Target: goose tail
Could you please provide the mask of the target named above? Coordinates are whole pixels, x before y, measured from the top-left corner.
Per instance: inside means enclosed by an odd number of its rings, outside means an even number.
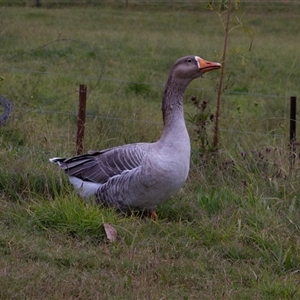
[[[96,195],[97,191],[102,185],[103,184],[88,181],[82,179],[75,176],[71,176],[69,175],[68,177],[71,184],[72,184],[79,195],[81,197],[86,199],[90,197],[90,196],[94,196]],[[66,160],[66,158],[55,157],[49,159],[50,162],[58,164],[62,169],[65,169],[63,165],[63,164]]]
[[[54,158],[50,158],[49,160],[50,162],[58,164],[60,167],[61,165],[61,164],[65,159],[66,158],[55,157]]]
[[[76,191],[79,195],[82,198],[87,199],[91,197],[92,196],[96,196],[96,194],[98,190],[102,185],[102,184],[86,181],[81,179],[74,176],[69,176],[69,180],[70,182],[74,187]]]

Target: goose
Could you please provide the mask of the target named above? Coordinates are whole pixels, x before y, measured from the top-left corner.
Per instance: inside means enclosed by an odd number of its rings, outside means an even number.
[[[150,143],[143,142],[118,146],[99,151],[90,151],[86,154],[68,158],[53,157],[50,162],[57,163],[64,171],[80,197],[85,198],[96,195],[96,203],[112,207],[124,212],[135,211],[142,211],[147,213],[150,218],[157,220],[155,209],[158,204],[167,199],[179,189],[187,179],[190,163],[190,153],[191,149],[189,135],[185,123],[183,105],[183,95],[190,82],[207,72],[221,68],[221,63],[207,61],[198,56],[185,56],[176,61],[170,71],[163,95],[162,104],[163,128],[162,133],[158,141]]]

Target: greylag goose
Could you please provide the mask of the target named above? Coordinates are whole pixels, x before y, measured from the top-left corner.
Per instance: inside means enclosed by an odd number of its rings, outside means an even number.
[[[70,158],[62,158],[56,157],[49,160],[58,164],[65,172],[69,176],[69,180],[81,197],[86,198],[95,195],[97,203],[111,206],[123,211],[134,210],[147,212],[154,219],[158,219],[155,211],[156,205],[165,200],[182,186],[186,180],[188,175],[190,162],[190,141],[184,119],[183,100],[183,95],[187,87],[193,79],[197,78],[209,71],[221,68],[221,64],[207,61],[197,56],[186,56],[177,60],[171,69],[164,91],[162,102],[163,126],[162,134],[159,140],[153,143],[138,143],[119,146]]]

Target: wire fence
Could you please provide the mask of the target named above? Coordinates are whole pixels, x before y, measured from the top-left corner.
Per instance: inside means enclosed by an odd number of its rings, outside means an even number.
[[[159,122],[158,122],[150,120],[141,120],[134,118],[121,117],[117,117],[113,116],[89,113],[87,113],[86,116],[87,118],[108,120],[117,121],[131,122],[143,124],[150,124],[161,125],[163,121]],[[48,114],[52,115],[54,114],[63,115],[71,117],[77,117],[78,113],[78,111],[74,110],[75,111],[70,111],[52,110],[40,108],[16,108],[15,111],[20,112],[31,113]],[[245,130],[225,129],[227,130],[222,130],[224,131],[249,134],[262,136],[260,135],[266,135],[264,136],[270,135],[270,132],[261,132]],[[279,137],[284,135],[276,134],[275,134],[273,135]],[[290,120],[286,117],[279,118],[285,120],[283,119]],[[0,123],[0,125],[4,125],[2,124]],[[1,101],[0,104],[1,106]]]
[[[163,84],[144,81],[135,81],[104,76],[104,69],[103,62],[98,74],[92,75],[68,73],[69,72],[54,72],[37,70],[32,68],[21,68],[10,66],[7,63],[15,61],[25,55],[47,47],[56,43],[64,43],[66,42],[79,45],[89,51],[100,57],[100,56],[90,45],[74,39],[59,39],[57,40],[51,41],[43,45],[6,58],[0,61],[0,70],[9,74],[25,73],[30,75],[49,76],[56,78],[74,78],[83,82],[90,80],[94,81],[93,85],[88,86],[89,93],[101,84],[101,82],[111,82],[113,85],[122,84],[130,85],[128,84],[146,85],[152,87],[159,87],[163,88]],[[47,114],[58,114],[77,117],[77,111],[66,111],[55,109],[50,109],[41,105],[37,108],[31,108],[27,106],[22,106],[18,105],[15,109],[16,112]],[[233,95],[237,96],[242,95],[242,99],[260,97],[266,99],[281,99],[288,101],[289,97],[272,93],[248,92],[240,92],[228,89],[224,94],[230,97]],[[111,116],[106,113],[104,114],[98,114],[87,112],[86,117],[89,118],[97,118],[105,120],[113,120],[116,122],[129,122],[153,124],[160,124],[163,122],[155,122],[152,120],[140,120],[128,118],[128,116]],[[1,96],[0,100],[0,104],[4,109],[2,116],[0,116],[0,125],[4,125],[8,120],[13,108],[12,104],[15,100],[11,97],[12,102]],[[270,135],[270,130],[267,132],[260,131],[240,130],[231,128],[223,129],[219,130],[234,133],[249,135],[265,136]],[[48,99],[42,99],[42,102],[47,102],[59,100],[71,95],[77,98],[75,95],[79,91],[74,90],[64,93],[59,93]],[[200,92],[204,90],[203,89],[191,88],[190,89]],[[282,137],[282,135],[273,133],[273,137]],[[286,116],[281,116],[288,121],[290,117]],[[5,67],[2,63],[6,63]]]
[[[82,83],[86,80],[97,80],[97,83],[92,87],[88,90],[91,91],[102,81],[109,81],[115,83],[133,84],[153,86],[160,87],[164,88],[164,84],[150,82],[142,81],[135,81],[123,79],[105,77],[101,74],[97,76],[89,76],[82,74],[55,73],[53,72],[33,70],[31,69],[6,68],[5,68],[0,66],[0,71],[3,71],[11,73],[24,73],[41,75],[45,75],[59,77],[64,77],[81,79]],[[269,93],[251,92],[240,92],[228,89],[230,90],[225,91],[224,94],[229,95],[242,95],[252,97],[257,97],[277,99],[287,99],[290,97],[281,95]],[[191,90],[202,91],[206,89],[192,88],[187,88]],[[57,99],[61,98],[61,95],[57,95]],[[5,61],[4,59],[0,64]],[[25,55],[28,52],[24,52]],[[210,89],[211,92],[214,89]]]

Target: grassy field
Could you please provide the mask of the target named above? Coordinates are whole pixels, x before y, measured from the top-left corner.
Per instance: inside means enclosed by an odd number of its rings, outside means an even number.
[[[239,21],[245,26],[233,29],[230,34],[220,121],[221,134],[218,154],[209,153],[213,122],[206,123],[200,135],[206,139],[203,145],[197,139],[196,126],[188,121],[194,117],[215,111],[216,95],[219,73],[215,72],[193,82],[186,93],[185,108],[190,134],[193,141],[190,176],[185,186],[166,202],[158,206],[159,221],[117,215],[115,211],[82,202],[76,195],[59,169],[47,162],[50,156],[74,156],[79,83],[88,85],[87,123],[84,143],[85,151],[139,141],[156,141],[162,128],[160,104],[163,87],[172,63],[183,55],[194,54],[209,60],[221,61],[224,36],[223,26],[217,13],[204,8],[204,4],[190,3],[160,6],[154,5],[109,5],[50,8],[16,7],[0,7],[0,94],[14,101],[14,111],[8,123],[0,128],[0,299],[273,299],[299,299],[300,269],[299,215],[300,211],[299,170],[298,149],[294,167],[290,168],[288,143],[289,127],[289,96],[299,96],[299,43],[298,39],[299,5],[292,3],[241,4],[240,9],[233,17],[231,27]],[[103,223],[110,223],[118,231],[118,240],[112,243],[106,239]],[[190,99],[193,95],[208,102],[205,112],[198,111]],[[245,31],[248,27],[254,40]]]

